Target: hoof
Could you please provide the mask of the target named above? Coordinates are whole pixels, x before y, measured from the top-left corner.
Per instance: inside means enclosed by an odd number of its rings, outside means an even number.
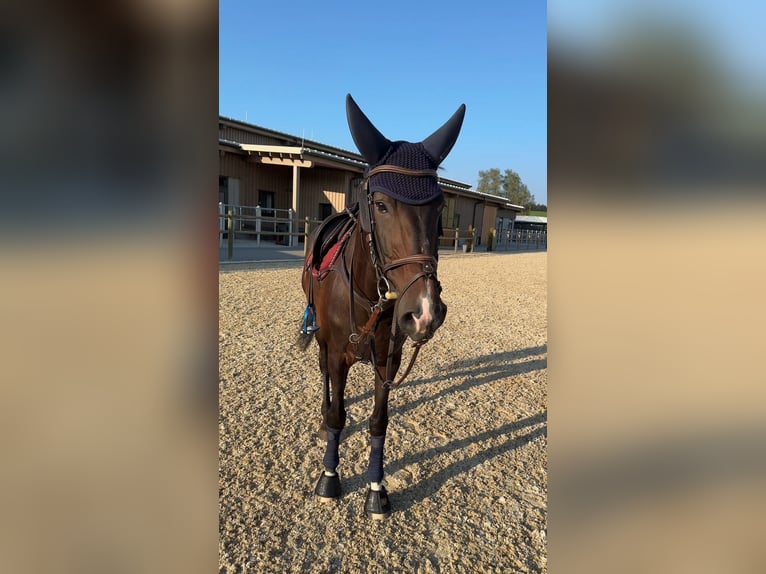
[[[376,520],[381,520],[387,517],[391,511],[391,507],[388,495],[385,487],[381,485],[379,491],[368,490],[367,496],[365,502],[365,514]]]
[[[315,495],[323,502],[327,502],[338,499],[341,495],[340,479],[337,473],[333,476],[327,476],[323,471],[315,488]]]

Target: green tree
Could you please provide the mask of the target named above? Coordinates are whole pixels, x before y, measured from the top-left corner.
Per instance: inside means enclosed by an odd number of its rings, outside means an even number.
[[[526,185],[522,181],[518,173],[510,169],[506,169],[503,178],[503,186],[504,192],[502,195],[508,199],[510,203],[524,206],[528,211],[535,202],[535,199]]]
[[[488,170],[479,171],[479,181],[477,187],[478,192],[487,194],[500,196],[503,189],[503,176],[498,168],[492,168]]]
[[[477,187],[477,191],[506,198],[511,203],[524,206],[528,210],[534,205],[535,199],[526,185],[522,181],[518,173],[508,168],[503,173],[497,168],[490,168],[492,169],[479,171],[479,181]]]

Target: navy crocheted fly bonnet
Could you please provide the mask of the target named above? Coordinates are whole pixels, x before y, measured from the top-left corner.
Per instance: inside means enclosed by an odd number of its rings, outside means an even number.
[[[369,169],[384,165],[389,165],[414,170],[436,170],[451,150],[460,132],[465,111],[465,105],[461,105],[452,117],[440,128],[422,142],[390,141],[379,132],[356,104],[350,95],[347,95],[347,116],[351,134],[358,149],[369,165]],[[383,172],[372,175],[369,180],[370,192],[380,192],[406,204],[420,205],[430,202],[443,195],[436,176],[416,176],[391,172]]]
[[[391,172],[383,172],[371,176],[369,183],[371,192],[381,192],[407,204],[418,205],[427,203],[442,195],[436,176],[414,176]],[[425,149],[422,143],[413,143],[402,141],[393,142],[389,150],[377,164],[369,167],[376,167],[380,165],[388,165],[417,170],[437,170],[438,163]]]

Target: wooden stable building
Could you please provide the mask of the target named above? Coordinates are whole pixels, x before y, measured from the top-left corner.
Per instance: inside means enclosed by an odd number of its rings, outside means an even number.
[[[291,210],[301,220],[306,217],[313,220],[322,220],[333,213],[343,210],[352,198],[367,165],[360,154],[225,117],[219,115],[219,203],[228,206],[258,206],[263,210]],[[464,237],[470,225],[475,228],[478,243],[486,242],[487,235],[500,216],[506,221],[524,208],[509,203],[503,198],[471,191],[469,184],[439,177],[439,183],[445,196],[443,219],[446,241],[453,236],[456,227]]]

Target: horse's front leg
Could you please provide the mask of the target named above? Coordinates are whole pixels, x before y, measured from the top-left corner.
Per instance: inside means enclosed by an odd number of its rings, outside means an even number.
[[[327,364],[327,345],[320,345],[319,358],[320,368],[322,376],[323,386],[321,410],[321,422],[319,428],[319,435],[322,440],[327,440],[326,422],[330,407],[331,402],[330,389],[330,376]]]
[[[329,501],[339,498],[341,494],[340,481],[337,471],[339,460],[339,449],[340,437],[346,421],[346,413],[344,399],[344,394],[349,367],[346,363],[343,353],[330,353],[326,355],[327,372],[323,373],[325,386],[322,409],[323,420],[327,443],[323,460],[324,469],[315,488],[315,494],[323,501]],[[328,377],[330,382],[331,394],[329,405],[327,405]]]
[[[387,341],[384,353],[375,352],[379,361],[384,364],[379,364],[375,376],[375,386],[374,409],[369,423],[370,437],[370,454],[367,475],[369,486],[365,504],[365,513],[375,519],[382,519],[390,515],[391,507],[387,491],[382,483],[384,474],[383,463],[384,444],[388,423],[388,407],[389,389],[384,386],[384,381],[380,375],[387,378],[386,363]],[[397,371],[401,360],[401,349],[394,354],[392,365],[392,378]]]

